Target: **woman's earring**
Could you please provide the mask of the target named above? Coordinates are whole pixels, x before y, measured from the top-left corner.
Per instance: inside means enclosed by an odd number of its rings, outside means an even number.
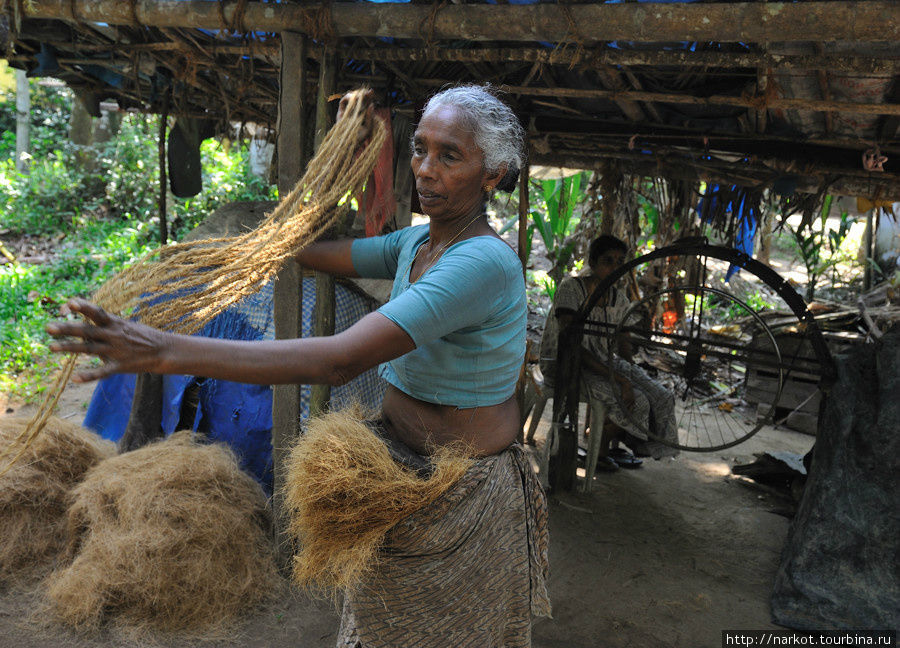
[[[484,185],[483,185],[482,189],[484,193],[491,193],[491,192],[493,189],[490,185],[486,184]]]

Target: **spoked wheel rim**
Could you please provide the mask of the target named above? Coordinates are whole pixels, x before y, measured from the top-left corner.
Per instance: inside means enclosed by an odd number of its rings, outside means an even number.
[[[667,372],[659,369],[655,378],[674,394],[676,406],[675,438],[667,438],[648,426],[646,420],[637,418],[634,409],[626,406],[619,390],[613,390],[620,410],[626,416],[631,427],[651,439],[682,450],[697,451],[719,451],[743,442],[772,420],[783,385],[782,357],[774,336],[762,318],[748,304],[727,292],[713,287],[693,285],[660,290],[632,303],[610,335],[609,346],[625,335],[637,349],[649,349],[668,358],[675,370]],[[750,361],[767,365],[774,374],[777,384],[777,393],[764,412],[750,411],[741,403]],[[740,331],[737,335],[726,327],[704,327],[701,304],[706,303],[711,295],[741,310],[740,316],[751,318],[757,335],[754,348],[749,349],[750,332]],[[692,305],[692,313],[679,319],[669,318],[660,326],[649,329],[627,325],[634,315],[650,304],[670,302],[677,297]],[[610,371],[614,370],[613,354],[608,353]]]
[[[623,264],[601,281],[579,310],[573,328],[575,335],[566,345],[567,350],[564,354],[561,347],[559,362],[565,362],[575,371],[581,371],[577,355],[581,337],[590,329],[589,313],[617,281],[640,265],[668,257],[692,256],[698,265],[700,285],[666,288],[643,298],[628,309],[632,313],[648,300],[665,298],[676,292],[695,291],[694,303],[702,305],[708,296],[728,301],[746,313],[760,333],[771,370],[777,378],[777,392],[764,409],[763,415],[739,433],[734,431],[702,438],[680,437],[673,441],[651,433],[645,424],[636,428],[644,432],[649,438],[683,450],[696,451],[717,451],[743,442],[772,420],[785,380],[791,369],[785,369],[785,359],[770,328],[752,307],[728,292],[706,285],[706,263],[709,258],[723,260],[751,273],[772,289],[785,303],[798,319],[798,328],[810,343],[823,383],[827,384],[833,379],[834,369],[830,354],[812,313],[808,310],[805,302],[787,281],[767,266],[734,249],[710,245],[703,239],[689,239],[654,251]],[[700,335],[692,338],[690,329],[679,343],[684,345],[680,350],[687,370],[694,372],[694,379],[702,372],[704,357],[719,349],[703,337],[703,325],[701,317],[696,323]],[[616,334],[609,331],[614,328],[631,336],[640,331],[629,330],[627,314],[620,327],[606,327],[611,344]],[[555,397],[568,401],[579,398],[576,389],[566,393],[557,385]],[[726,352],[736,362],[746,359],[741,350],[729,348]]]

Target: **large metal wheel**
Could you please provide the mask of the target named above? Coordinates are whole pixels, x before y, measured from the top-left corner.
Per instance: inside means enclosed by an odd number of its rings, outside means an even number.
[[[614,391],[620,408],[629,418],[631,426],[650,438],[684,450],[714,451],[733,446],[747,439],[772,420],[782,390],[784,373],[780,351],[772,332],[755,310],[735,296],[716,288],[695,285],[666,289],[652,293],[633,303],[607,340],[614,348],[617,340],[626,339],[654,372],[653,378],[671,391],[675,398],[676,438],[660,437],[623,402],[621,392]],[[764,365],[771,371],[776,388],[775,396],[763,413],[746,404],[743,397],[751,364]],[[658,305],[680,303],[687,305],[684,313],[668,308],[645,324],[627,325],[640,313],[646,313]],[[729,316],[742,324],[716,324],[704,319],[714,309],[727,309]],[[609,353],[610,369],[614,370],[615,353]]]
[[[832,374],[830,353],[805,302],[777,272],[733,249],[708,245],[704,240],[691,240],[657,250],[624,264],[601,283],[578,311],[567,365],[580,372],[575,341],[587,336],[600,336],[607,349],[610,370],[616,361],[614,353],[621,339],[627,339],[635,351],[635,360],[645,366],[652,377],[673,392],[676,402],[677,438],[666,438],[655,433],[644,420],[628,415],[630,426],[654,440],[688,451],[716,451],[742,443],[774,418],[785,379],[794,371],[814,372],[827,380]],[[726,284],[713,285],[711,267],[718,261],[731,263],[754,275],[773,290],[797,317],[797,329],[808,340],[815,356],[812,369],[808,358],[802,362],[783,350],[758,310],[729,292]],[[663,264],[668,268],[670,285],[649,291],[631,304],[618,326],[589,320],[588,314],[618,280],[652,264]],[[752,407],[744,397],[751,366],[756,371],[764,370],[774,386],[769,401]],[[621,392],[613,390],[622,412],[634,411],[623,402]],[[560,397],[574,398],[574,392]]]

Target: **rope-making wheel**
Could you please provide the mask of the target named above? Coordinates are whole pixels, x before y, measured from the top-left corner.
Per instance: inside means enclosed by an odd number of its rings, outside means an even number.
[[[614,371],[616,352],[624,339],[634,351],[634,360],[675,395],[677,438],[665,438],[632,414],[619,389],[612,389],[621,410],[629,417],[631,426],[649,438],[686,451],[716,451],[739,444],[774,420],[786,381],[792,374],[815,375],[826,380],[832,375],[831,355],[811,312],[794,288],[771,268],[734,249],[707,244],[706,239],[687,239],[630,260],[605,278],[583,304],[568,335],[568,371],[581,372],[578,354],[584,336],[600,336],[606,346],[609,371]],[[791,347],[785,349],[765,319],[765,312],[733,294],[720,276],[728,264],[738,267],[767,285],[796,317]],[[589,319],[589,314],[612,287],[626,277],[636,289],[635,276],[642,276],[652,268],[659,270],[660,286],[645,290],[634,300],[618,323],[607,324]],[[768,386],[766,401],[753,406],[746,397],[751,375],[765,374]],[[577,393],[571,388],[564,398],[578,399]],[[571,404],[557,411],[573,411]],[[805,344],[795,343],[798,335]],[[808,350],[801,358],[801,348]]]

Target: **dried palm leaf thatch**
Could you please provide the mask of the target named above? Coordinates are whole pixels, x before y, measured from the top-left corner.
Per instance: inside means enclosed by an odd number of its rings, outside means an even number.
[[[42,575],[66,548],[67,534],[66,510],[69,504],[70,491],[82,480],[89,469],[115,453],[115,446],[92,432],[76,424],[51,416],[47,422],[44,434],[31,445],[15,468],[0,477],[0,583],[6,584]],[[0,417],[0,446],[5,447],[15,440],[28,423],[26,418]]]
[[[294,558],[293,578],[298,585],[333,595],[342,590],[354,588],[377,563],[377,554],[389,530],[411,514],[433,502],[458,481],[471,465],[472,454],[461,446],[440,447],[431,457],[435,469],[429,479],[421,479],[414,471],[400,466],[392,458],[384,442],[359,418],[348,412],[333,412],[309,421],[307,430],[290,453],[286,469],[285,506],[290,516],[289,533],[297,538],[299,549]]]
[[[164,246],[150,253],[106,282],[92,297],[98,305],[117,315],[135,317],[145,324],[182,333],[193,333],[226,309],[258,291],[275,275],[285,262],[346,216],[350,208],[350,197],[358,193],[373,170],[387,135],[386,125],[376,118],[368,142],[357,152],[360,137],[366,128],[365,88],[348,93],[349,100],[342,117],[328,133],[293,190],[283,198],[275,209],[256,229],[239,236],[214,238]],[[12,445],[0,451],[0,475],[18,460],[43,428],[74,368],[75,358],[70,357],[34,418]]]
[[[167,439],[112,458],[95,467],[73,493],[74,499],[68,518],[71,536],[71,564],[50,574],[47,581],[47,607],[52,616],[80,631],[95,630],[107,620],[136,634],[147,632],[177,632],[200,637],[219,636],[239,614],[252,609],[277,591],[280,581],[275,567],[270,518],[262,490],[250,476],[241,471],[232,452],[222,445],[196,443],[189,432],[180,432]]]

